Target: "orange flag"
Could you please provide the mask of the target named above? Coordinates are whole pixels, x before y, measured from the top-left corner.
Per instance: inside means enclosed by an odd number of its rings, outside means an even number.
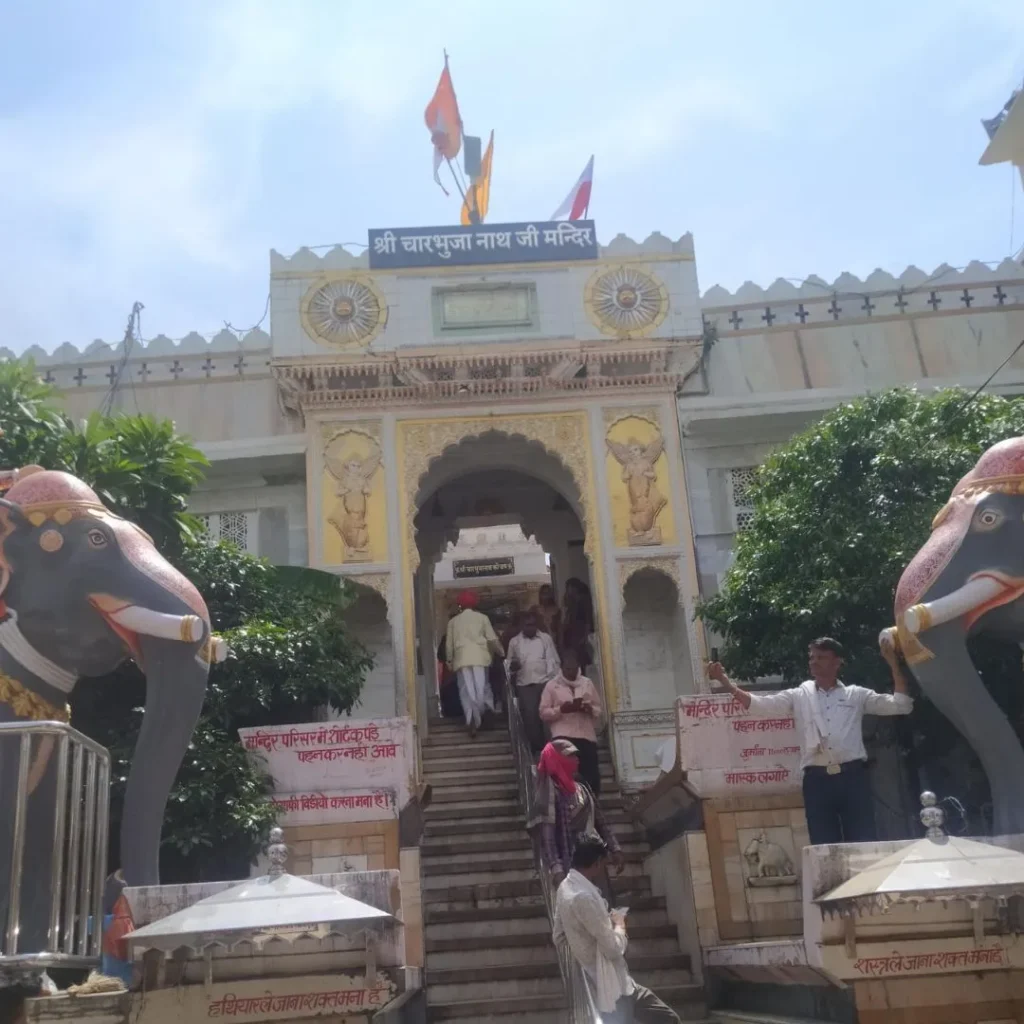
[[[479,177],[469,188],[462,206],[461,217],[461,224],[468,225],[475,223],[483,223],[488,212],[493,152],[494,134],[492,130],[487,148],[481,161],[481,171]],[[472,213],[476,213],[475,220]]]
[[[434,149],[434,180],[443,188],[438,173],[442,159],[452,160],[457,156],[461,148],[462,126],[457,100],[448,65],[448,59],[446,54],[445,65],[433,97],[425,110],[425,123],[431,134],[431,139]]]

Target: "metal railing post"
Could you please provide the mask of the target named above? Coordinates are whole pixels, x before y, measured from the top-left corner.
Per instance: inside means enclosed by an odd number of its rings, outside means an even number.
[[[17,779],[12,792],[5,793],[10,837],[10,878],[6,920],[1,922],[0,971],[34,971],[50,967],[91,968],[99,965],[102,939],[102,899],[108,835],[110,756],[106,749],[63,722],[15,721],[0,724],[0,751],[6,752],[4,742],[18,740]],[[43,838],[50,846],[48,867],[31,859]],[[31,921],[25,922],[26,906],[30,907]],[[49,888],[47,899],[40,898],[42,888]],[[38,943],[40,948],[26,948],[26,943]]]

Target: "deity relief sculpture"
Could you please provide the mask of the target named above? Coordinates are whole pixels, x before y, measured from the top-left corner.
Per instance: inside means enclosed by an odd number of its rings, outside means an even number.
[[[895,628],[883,631],[880,644],[897,646],[927,697],[954,725],[977,754],[990,783],[995,834],[1024,833],[1024,750],[1010,721],[993,698],[973,664],[967,646],[968,639],[982,634],[1017,643],[1024,643],[1024,436],[1000,442],[984,452],[973,469],[961,479],[933,521],[931,534],[901,575],[895,598]]]
[[[629,528],[627,536],[630,546],[646,546],[662,544],[661,530],[656,521],[668,502],[658,489],[655,464],[664,451],[664,439],[659,431],[653,439],[645,444],[631,436],[624,444],[606,437],[606,443],[610,452],[622,468],[621,481],[626,484],[629,501]]]
[[[351,447],[351,432],[334,438],[327,446],[325,452],[325,465],[336,481],[335,488],[336,503],[328,516],[328,523],[335,528],[344,543],[346,561],[371,561],[369,528],[367,519],[368,499],[372,493],[372,480],[382,463],[382,452],[376,440],[364,434],[357,435],[368,442],[369,451],[363,456]]]
[[[81,675],[102,676],[132,657],[146,676],[145,713],[126,783],[119,850],[123,877],[132,886],[159,884],[159,855],[165,806],[203,704],[210,662],[226,655],[224,642],[212,636],[208,609],[195,587],[162,557],[142,529],[109,511],[86,483],[69,474],[29,466],[0,476],[0,567],[0,721],[69,721],[66,701]],[[59,763],[50,736],[35,749],[29,773],[24,818],[19,952],[46,948]],[[9,908],[15,783],[18,776],[18,742],[0,744],[0,768],[6,789],[0,814],[0,920],[5,920]]]

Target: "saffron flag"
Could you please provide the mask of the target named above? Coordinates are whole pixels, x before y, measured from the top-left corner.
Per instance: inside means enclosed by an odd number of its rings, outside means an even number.
[[[551,221],[567,220],[572,221],[584,219],[589,209],[592,185],[594,159],[592,155],[577,182],[564,201],[550,217]]]
[[[460,222],[464,225],[470,225],[476,223],[483,223],[488,212],[493,152],[494,134],[492,129],[489,141],[481,162],[481,169],[479,177],[472,183],[467,191],[462,207]]]
[[[442,159],[452,160],[457,156],[461,148],[462,126],[457,100],[448,65],[448,59],[446,54],[444,67],[434,94],[425,111],[425,123],[430,132],[434,151],[434,179],[446,194],[438,173]]]

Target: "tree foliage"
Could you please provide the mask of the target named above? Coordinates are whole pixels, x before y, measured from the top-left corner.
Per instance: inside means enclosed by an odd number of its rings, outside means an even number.
[[[721,656],[728,669],[742,679],[779,674],[791,682],[806,677],[806,644],[817,635],[833,635],[845,644],[850,655],[846,675],[866,685],[888,686],[889,673],[878,653],[877,633],[893,623],[894,590],[904,568],[928,537],[932,519],[959,480],[991,444],[1024,433],[1024,402],[986,394],[975,397],[956,388],[925,397],[912,390],[896,389],[843,404],[774,452],[759,470],[749,496],[754,512],[750,524],[737,538],[735,559],[720,593],[702,603],[700,612],[708,626],[724,638]],[[988,640],[971,642],[972,653],[990,690],[1019,728],[1024,687],[1019,650]],[[944,755],[957,740],[954,731],[927,701],[918,701],[914,722],[919,755]]]
[[[30,363],[0,362],[0,466],[15,467],[33,463],[70,472],[91,484],[106,505],[146,529],[164,555],[195,583],[207,602],[214,630],[228,642],[230,653],[225,663],[212,666],[204,709],[169,801],[165,820],[162,876],[166,882],[242,877],[275,819],[270,778],[250,762],[237,738],[241,727],[309,721],[328,706],[342,713],[355,707],[371,659],[345,629],[340,613],[351,595],[339,577],[294,567],[275,567],[228,544],[208,546],[197,538],[196,523],[186,512],[189,494],[202,477],[207,460],[171,423],[140,415],[92,416],[76,425],[53,404],[53,390],[39,381]],[[112,757],[111,853],[116,862],[121,803],[145,704],[145,678],[132,662],[105,676],[81,680],[72,695],[72,721],[76,727],[108,747]]]

